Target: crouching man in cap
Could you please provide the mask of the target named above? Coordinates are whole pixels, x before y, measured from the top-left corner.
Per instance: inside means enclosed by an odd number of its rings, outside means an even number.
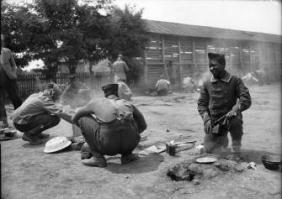
[[[89,159],[83,159],[82,163],[88,166],[101,167],[106,167],[107,165],[104,155],[112,155],[121,154],[121,163],[124,164],[128,163],[137,159],[137,156],[132,153],[132,152],[140,141],[140,134],[145,130],[147,126],[144,118],[137,108],[127,101],[119,98],[118,95],[118,84],[109,84],[102,87],[104,92],[105,98],[93,100],[87,105],[79,109],[72,118],[73,122],[80,127],[83,135],[93,157]],[[84,144],[82,151],[86,148],[87,152],[87,148]]]
[[[227,133],[230,132],[232,140],[232,147],[235,157],[239,157],[243,132],[242,123],[243,125],[242,116],[242,112],[251,106],[251,98],[248,89],[240,78],[229,74],[225,69],[225,58],[223,54],[208,53],[209,63],[209,69],[212,74],[212,78],[204,83],[198,101],[198,110],[204,122],[205,135],[204,142],[204,151],[210,153],[214,152],[218,149],[226,149],[228,145]]]
[[[156,90],[158,96],[164,96],[168,94],[170,89],[170,83],[166,78],[165,80],[165,76],[163,74],[159,76],[161,77],[160,78],[157,82],[155,86],[155,90]]]
[[[71,116],[63,112],[61,107],[55,103],[59,98],[61,91],[57,85],[53,83],[49,83],[46,89],[42,92],[36,93],[31,95],[24,101],[22,105],[15,110],[11,117],[13,121],[15,128],[24,133],[22,139],[29,142],[29,143],[34,145],[38,144],[42,144],[50,135],[41,133],[45,130],[55,126],[60,122],[60,118],[64,119],[69,122],[71,122]]]

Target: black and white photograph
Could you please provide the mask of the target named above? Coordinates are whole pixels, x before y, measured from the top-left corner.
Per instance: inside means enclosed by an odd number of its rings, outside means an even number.
[[[281,87],[282,9],[281,0],[1,0],[0,106],[0,199],[200,199],[281,199],[282,154],[281,149]]]

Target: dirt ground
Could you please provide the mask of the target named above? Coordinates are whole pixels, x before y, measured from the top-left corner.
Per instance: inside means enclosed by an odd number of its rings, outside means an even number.
[[[80,199],[135,198],[155,199],[162,198],[186,198],[199,199],[208,198],[212,199],[255,198],[260,199],[264,198],[275,199],[281,198],[281,173],[277,171],[272,171],[265,169],[260,160],[261,155],[267,153],[280,154],[281,134],[280,126],[281,122],[281,94],[280,84],[271,84],[273,85],[255,86],[249,87],[253,103],[251,108],[243,113],[244,119],[243,156],[248,162],[253,161],[257,164],[256,169],[248,169],[241,173],[229,172],[204,181],[197,185],[187,181],[172,181],[166,175],[168,167],[184,160],[195,158],[195,149],[179,152],[177,156],[173,157],[165,153],[142,156],[138,161],[125,165],[121,165],[119,156],[107,157],[108,167],[104,168],[95,168],[83,166],[80,161],[80,153],[76,151],[69,151],[53,154],[47,154],[43,153],[44,145],[36,146],[30,146],[20,139],[2,142],[2,190],[3,198],[8,199]],[[189,136],[197,141],[197,145],[201,143],[204,133],[201,119],[197,111],[197,103],[198,93],[181,93],[177,92],[164,97],[140,96],[134,97],[133,102],[144,114],[148,124],[148,128],[141,136],[147,136],[146,140],[141,142],[139,148],[143,148],[161,142],[167,142],[179,136]],[[72,135],[71,125],[61,120],[59,125],[47,131],[53,136],[61,135],[68,136]]]

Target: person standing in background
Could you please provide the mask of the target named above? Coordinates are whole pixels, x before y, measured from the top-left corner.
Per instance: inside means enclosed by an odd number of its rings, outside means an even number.
[[[5,35],[1,34],[1,46],[0,67],[0,121],[2,121],[0,128],[5,128],[9,126],[7,119],[7,116],[5,106],[5,90],[13,104],[15,110],[16,109],[22,104],[22,101],[18,95],[17,74],[17,67],[12,53],[10,49],[4,47],[4,36]]]
[[[123,61],[123,55],[121,54],[119,54],[117,59],[113,64],[114,80],[115,84],[118,80],[125,82],[126,82],[127,79],[126,74],[129,70],[129,69],[125,61]]]

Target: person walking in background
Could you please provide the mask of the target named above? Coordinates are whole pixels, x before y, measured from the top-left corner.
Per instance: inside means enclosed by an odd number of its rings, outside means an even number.
[[[112,155],[121,154],[121,163],[126,164],[137,159],[136,155],[132,153],[140,141],[140,135],[147,127],[145,120],[141,112],[133,105],[129,102],[118,97],[118,84],[109,84],[102,87],[106,98],[92,100],[88,105],[87,105],[78,110],[72,118],[72,121],[79,126],[87,144],[84,145],[81,151],[82,153],[82,163],[87,166],[102,167],[106,167],[107,163],[104,155]],[[90,155],[84,155],[88,151]]]
[[[114,79],[115,84],[118,80],[126,82],[127,79],[126,74],[129,70],[129,69],[125,61],[123,61],[123,55],[121,54],[119,54],[117,60],[114,62],[112,68],[113,66],[114,78]]]
[[[242,112],[251,106],[251,97],[248,89],[244,84],[241,78],[229,74],[225,69],[225,56],[222,54],[208,53],[209,63],[209,68],[212,75],[211,79],[204,82],[203,86],[201,89],[200,96],[198,100],[198,111],[203,120],[205,132],[204,143],[204,151],[210,153],[218,151],[224,151],[228,146],[228,140],[227,133],[230,132],[232,140],[232,146],[234,158],[240,158],[240,153],[241,143],[243,132],[243,127]]]
[[[12,53],[10,49],[4,47],[4,36],[5,35],[1,34],[1,46],[0,67],[0,121],[2,121],[2,126],[0,126],[0,128],[5,128],[9,126],[5,107],[5,90],[8,95],[14,107],[14,109],[17,109],[22,103],[22,101],[18,95],[17,74],[17,67]]]

